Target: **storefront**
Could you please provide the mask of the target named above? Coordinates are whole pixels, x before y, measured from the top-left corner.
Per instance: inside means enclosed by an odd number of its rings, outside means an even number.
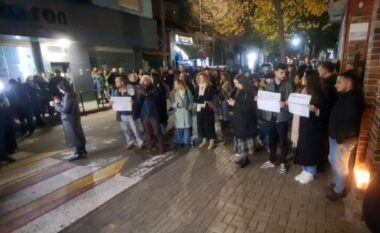
[[[92,89],[91,67],[96,66],[108,69],[112,67],[123,67],[129,69],[142,67],[142,53],[146,50],[156,50],[158,41],[156,30],[156,23],[153,19],[89,4],[85,5],[66,1],[32,0],[27,1],[19,0],[0,0],[0,78],[4,79],[15,78],[25,79],[27,76],[42,72],[47,77],[57,69],[61,70],[72,79],[76,90],[81,91]]]
[[[181,64],[194,67],[199,66],[211,66],[210,58],[211,56],[210,45],[207,40],[201,48],[200,44],[195,42],[201,41],[197,39],[197,35],[192,35],[173,31],[169,33],[170,39],[171,63],[177,67]]]

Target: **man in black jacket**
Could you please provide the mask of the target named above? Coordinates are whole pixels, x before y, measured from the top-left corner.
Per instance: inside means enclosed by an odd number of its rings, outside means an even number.
[[[329,146],[329,142],[328,125],[329,119],[332,109],[335,104],[337,100],[337,91],[335,87],[337,79],[337,75],[333,73],[335,67],[333,63],[326,61],[328,62],[323,62],[319,65],[318,70],[323,85],[325,102],[325,107],[321,110],[322,112],[321,116],[323,116],[321,119],[322,126],[323,139],[321,147],[321,155],[319,159],[318,166],[318,171],[320,172],[324,171],[328,162]]]
[[[330,147],[329,160],[332,168],[333,182],[327,194],[326,198],[332,201],[336,201],[345,196],[345,190],[347,178],[349,171],[349,159],[357,143],[360,129],[361,119],[364,108],[363,94],[356,89],[356,76],[353,72],[349,71],[340,74],[337,80],[336,87],[338,94],[338,99],[332,110],[329,121],[329,141]]]

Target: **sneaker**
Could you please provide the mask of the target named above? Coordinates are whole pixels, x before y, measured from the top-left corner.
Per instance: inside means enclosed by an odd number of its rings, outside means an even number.
[[[301,173],[294,177],[296,178],[294,178],[296,181],[300,181],[301,177],[304,175],[305,171],[302,171]]]
[[[299,182],[302,184],[306,184],[314,180],[314,175],[308,172],[306,172],[299,178]]]
[[[287,169],[284,163],[282,163],[279,165],[279,169],[280,173],[285,174],[287,171]]]
[[[262,170],[263,169],[274,168],[276,167],[271,161],[267,161],[261,165]]]

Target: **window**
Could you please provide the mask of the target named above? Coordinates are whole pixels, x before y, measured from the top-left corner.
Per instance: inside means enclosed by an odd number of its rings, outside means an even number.
[[[138,12],[142,12],[142,4],[141,0],[118,0],[118,3],[120,7],[125,8],[129,10],[135,11]]]

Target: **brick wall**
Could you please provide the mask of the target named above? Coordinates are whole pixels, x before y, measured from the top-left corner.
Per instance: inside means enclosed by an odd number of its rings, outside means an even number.
[[[347,15],[348,25],[353,22],[370,22],[368,41],[352,42],[348,42],[346,32],[346,41],[343,64],[353,63],[355,54],[359,53],[366,61],[364,77],[364,90],[366,105],[366,110],[363,116],[358,146],[356,156],[355,164],[366,164],[372,170],[380,170],[380,102],[378,96],[380,96],[380,7],[380,0],[372,1],[372,7],[370,1],[365,1],[365,9],[357,9],[357,0],[351,0],[349,4]],[[364,193],[363,191],[355,188],[353,179],[351,196],[347,200],[346,210],[349,210],[354,217],[360,218],[362,211],[361,206]]]

